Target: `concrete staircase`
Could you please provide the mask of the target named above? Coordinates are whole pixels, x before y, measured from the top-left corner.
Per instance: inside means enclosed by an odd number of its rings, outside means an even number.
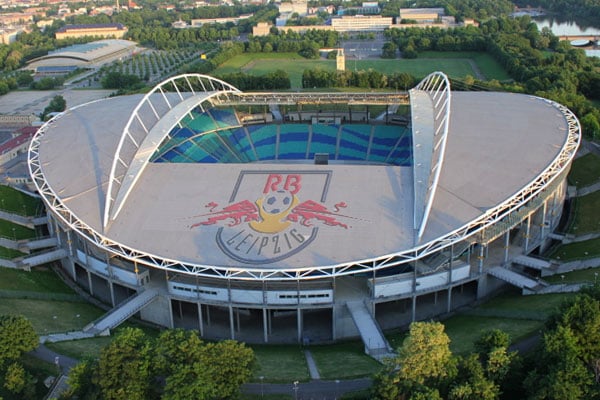
[[[56,237],[48,237],[44,238],[36,239],[24,241],[23,243],[19,242],[19,247],[30,251],[45,248],[54,247],[58,245],[58,241]]]
[[[150,287],[130,298],[128,300],[112,309],[106,314],[99,319],[91,323],[83,329],[83,332],[94,334],[102,334],[109,331],[128,319],[158,297],[160,292],[158,288],[154,288]]]
[[[552,264],[547,261],[540,259],[524,255],[520,255],[513,259],[512,263],[528,267],[539,270],[549,269]]]
[[[17,262],[17,266],[24,269],[28,270],[32,267],[43,264],[58,260],[67,257],[67,251],[63,249],[56,249],[45,252],[36,254],[32,256],[22,259]]]
[[[381,361],[384,358],[393,356],[390,346],[380,330],[379,326],[368,309],[364,301],[360,300],[348,301],[346,305],[359,332],[365,346],[365,352],[369,355]]]
[[[541,288],[545,286],[540,282],[503,267],[494,267],[488,270],[488,274],[493,276],[504,281],[522,289],[536,291]]]

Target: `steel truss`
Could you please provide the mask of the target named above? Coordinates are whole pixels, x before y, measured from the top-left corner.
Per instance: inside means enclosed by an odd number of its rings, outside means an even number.
[[[580,125],[573,113],[564,106],[549,100],[541,99],[553,106],[563,114],[568,124],[567,139],[558,154],[548,167],[532,180],[520,191],[492,209],[458,229],[431,241],[414,247],[378,257],[325,266],[313,266],[293,268],[283,270],[276,268],[212,266],[199,264],[185,263],[177,260],[165,258],[126,246],[94,230],[83,221],[77,218],[48,184],[45,179],[39,156],[41,141],[47,131],[64,113],[56,116],[40,128],[31,141],[28,154],[28,167],[36,187],[49,210],[60,221],[63,228],[73,230],[97,247],[136,264],[162,269],[172,272],[190,274],[202,277],[245,280],[282,281],[318,279],[378,270],[414,261],[440,251],[463,240],[476,241],[481,239],[480,234],[486,229],[522,207],[539,196],[549,196],[543,192],[556,180],[564,177],[563,172],[567,171],[580,143]]]
[[[446,75],[440,72],[434,72],[423,79],[413,90],[426,92],[430,98],[434,116],[433,125],[433,131],[432,150],[430,164],[430,168],[426,184],[419,184],[419,179],[416,173],[414,173],[414,181],[415,199],[414,208],[415,228],[417,231],[416,243],[419,243],[424,232],[433,202],[444,158],[451,106],[451,97],[450,84]],[[423,199],[425,204],[423,204],[417,199]],[[416,193],[424,190],[423,194]]]
[[[162,82],[145,95],[133,111],[121,135],[112,163],[104,207],[103,225],[105,229],[109,222],[117,216],[138,179],[141,175],[151,156],[162,141],[172,129],[164,130],[161,137],[153,137],[150,147],[145,141],[154,126],[179,104],[186,102],[192,107],[212,97],[226,97],[231,93],[238,93],[238,89],[228,83],[206,75],[194,74],[177,75]],[[185,112],[173,121],[171,128],[184,116]],[[142,157],[138,156],[142,147],[145,151]]]

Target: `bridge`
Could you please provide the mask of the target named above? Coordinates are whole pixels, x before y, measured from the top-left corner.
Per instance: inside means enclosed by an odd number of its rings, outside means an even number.
[[[600,41],[600,34],[590,34],[588,35],[562,35],[558,36],[559,40],[567,40],[572,42],[579,41],[584,41],[586,40],[590,42],[597,43]]]

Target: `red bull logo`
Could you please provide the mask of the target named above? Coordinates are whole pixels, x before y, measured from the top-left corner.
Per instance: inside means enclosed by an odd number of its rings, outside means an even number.
[[[219,226],[216,236],[217,245],[228,256],[238,261],[251,264],[259,264],[276,262],[292,255],[309,245],[315,238],[320,227],[334,227],[340,229],[350,229],[346,221],[353,218],[340,212],[348,206],[345,202],[339,201],[330,208],[325,204],[331,177],[331,171],[241,171],[228,205],[222,206],[215,202],[206,203],[207,213],[199,215],[200,221],[191,225],[191,229],[214,225]],[[304,199],[303,194],[317,195],[317,199]]]

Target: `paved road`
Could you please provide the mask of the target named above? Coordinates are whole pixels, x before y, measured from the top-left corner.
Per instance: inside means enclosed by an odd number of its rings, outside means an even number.
[[[362,379],[331,381],[325,381],[315,380],[304,383],[298,383],[295,390],[294,383],[286,384],[266,384],[262,385],[258,383],[246,384],[242,386],[243,393],[256,394],[286,394],[290,395],[296,400],[333,400],[345,393],[366,389],[370,387],[372,383],[371,379],[364,378]]]
[[[61,354],[55,352],[49,349],[41,343],[36,349],[28,353],[30,355],[34,357],[50,363],[54,364],[58,363],[63,373],[67,374],[69,370],[79,362],[78,360],[71,358]]]

